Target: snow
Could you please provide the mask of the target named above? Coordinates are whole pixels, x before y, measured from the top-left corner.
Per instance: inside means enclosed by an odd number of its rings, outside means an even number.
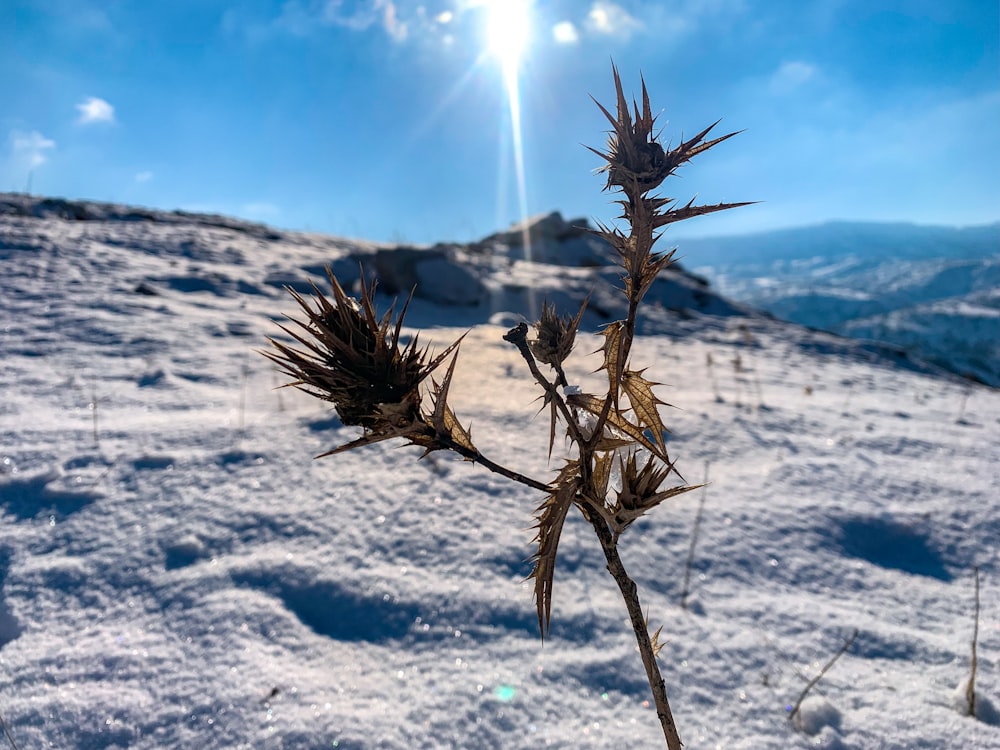
[[[828,743],[841,723],[841,714],[829,701],[819,696],[809,696],[801,704],[793,719],[795,726],[807,735],[817,735],[828,727],[835,731],[827,733],[831,736],[825,739]]]
[[[279,281],[319,279],[323,265],[375,246],[184,216],[161,222],[98,211],[91,220],[0,216],[0,513],[0,712],[22,748],[650,748],[663,744],[625,612],[592,533],[578,516],[567,521],[556,570],[551,637],[541,643],[527,575],[536,493],[459,459],[386,444],[316,461],[312,457],[353,437],[325,405],[286,388],[258,350],[295,305]],[[624,535],[621,548],[653,628],[663,625],[661,663],[675,718],[687,748],[1000,748],[998,539],[1000,532],[1000,394],[894,359],[872,349],[766,318],[661,314],[658,334],[639,338],[633,361],[664,385],[670,452],[689,481],[712,483],[659,508]],[[452,389],[456,411],[488,456],[540,479],[553,475],[537,391],[495,320],[517,319],[518,310],[447,307],[417,299],[412,315],[439,349],[468,329]],[[975,565],[982,579],[977,690],[985,713],[973,720],[953,708],[954,688],[969,677]],[[593,327],[579,341],[567,375],[584,389],[599,387]],[[856,627],[861,634],[803,702],[798,727],[787,716],[800,693]],[[692,527],[700,499],[704,505],[687,610],[679,604]],[[538,267],[546,290],[577,272]],[[530,283],[531,263],[517,262],[518,280]]]

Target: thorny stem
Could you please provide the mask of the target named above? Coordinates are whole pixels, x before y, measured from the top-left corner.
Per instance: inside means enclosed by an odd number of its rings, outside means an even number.
[[[491,460],[477,450],[472,450],[456,442],[446,435],[435,435],[435,439],[443,444],[450,450],[460,455],[471,462],[479,464],[491,471],[532,488],[547,493],[551,492],[551,486],[508,468]]]
[[[635,324],[639,301],[637,297],[630,297],[628,315],[624,322],[624,330],[620,339],[618,356],[619,370],[616,374],[616,382],[613,388],[609,388],[602,410],[596,422],[595,427],[589,439],[585,444],[589,459],[600,440],[602,435],[613,405],[617,406],[616,397],[620,390],[621,379],[630,351],[635,332]]]
[[[571,438],[580,449],[579,462],[585,497],[594,495],[591,470],[593,455],[603,433],[612,408],[617,408],[617,396],[635,334],[637,314],[641,296],[637,287],[642,281],[632,276],[629,286],[628,311],[620,338],[615,381],[609,388],[604,404],[590,438],[585,438],[556,387],[540,372],[527,344],[527,326],[523,323],[508,332],[503,338],[517,347],[535,379],[545,390],[547,398],[554,399],[568,425]],[[681,750],[682,746],[667,698],[665,684],[661,675],[640,603],[635,583],[628,574],[617,550],[618,535],[613,533],[599,514],[587,509],[581,504],[581,510],[596,532],[607,562],[607,569],[618,585],[627,609],[668,750]],[[640,255],[647,256],[654,244],[650,222],[634,222],[633,235]],[[633,206],[639,202],[638,192],[632,199]]]
[[[617,550],[617,541],[601,517],[596,513],[586,513],[599,539],[607,561],[607,569],[618,585],[627,608],[655,704],[656,710],[669,750],[681,750],[682,746],[666,695],[665,683],[661,675],[648,631],[646,620],[643,616],[636,585],[627,572]]]

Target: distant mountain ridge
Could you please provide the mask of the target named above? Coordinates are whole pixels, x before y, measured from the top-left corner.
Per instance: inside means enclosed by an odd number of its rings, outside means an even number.
[[[721,237],[692,238],[679,241],[682,255],[694,266],[769,264],[779,261],[799,261],[815,257],[831,260],[855,257],[862,248],[868,260],[875,261],[887,258],[913,260],[935,259],[942,256],[942,248],[947,248],[958,257],[969,259],[994,257],[1000,250],[1000,221],[987,224],[967,226],[923,225],[899,222],[867,222],[833,221],[815,225]]]
[[[1000,382],[1000,222],[980,226],[953,227],[837,222],[817,226],[735,237],[683,240],[680,253],[724,295],[792,322],[856,338],[871,339],[899,346],[921,358],[936,362],[997,388]]]

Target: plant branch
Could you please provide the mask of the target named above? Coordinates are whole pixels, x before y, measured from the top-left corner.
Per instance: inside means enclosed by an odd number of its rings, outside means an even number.
[[[515,471],[493,461],[477,450],[472,450],[458,443],[448,436],[444,435],[435,435],[435,440],[441,443],[448,449],[460,455],[471,462],[479,464],[491,471],[514,481],[543,492],[547,493],[552,491],[552,486]]]
[[[855,629],[852,634],[846,641],[836,654],[831,658],[821,670],[806,686],[799,696],[788,717],[789,721],[793,720],[800,708],[804,700],[810,691],[822,678],[826,673],[834,664],[851,646],[859,634],[859,630]]]
[[[627,608],[655,704],[657,714],[669,750],[680,750],[682,746],[667,698],[665,684],[658,667],[654,650],[648,631],[646,620],[643,615],[635,583],[628,574],[617,550],[617,540],[598,513],[589,512],[585,515],[591,523],[600,541],[607,563],[607,569],[618,585]]]
[[[582,446],[585,441],[578,425],[556,385],[549,381],[540,371],[527,343],[527,325],[523,322],[511,329],[503,336],[504,340],[515,345],[526,362],[533,376],[546,392],[546,398],[555,402],[560,412],[567,423],[572,440]]]

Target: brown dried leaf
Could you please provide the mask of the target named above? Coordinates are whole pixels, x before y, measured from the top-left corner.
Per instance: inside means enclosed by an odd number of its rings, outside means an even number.
[[[619,457],[619,463],[622,485],[608,514],[609,524],[616,534],[620,534],[638,518],[665,500],[698,488],[703,485],[673,487],[663,490],[658,489],[674,469],[671,464],[664,464],[651,455],[639,469],[636,453],[632,452],[628,457]]]
[[[602,334],[605,339],[603,347],[604,357],[604,363],[601,368],[607,371],[611,392],[617,394],[622,372],[625,363],[621,361],[621,357],[623,345],[622,336],[624,329],[624,321],[616,321],[604,327]]]
[[[477,451],[472,441],[470,432],[462,426],[447,402],[448,393],[457,361],[457,351],[450,364],[440,385],[434,382],[434,389],[432,395],[434,406],[434,410],[430,417],[431,425],[438,434],[446,435],[459,445],[471,451]],[[456,348],[461,339],[451,346],[449,350]]]
[[[717,120],[716,122],[688,141],[679,145],[679,150],[685,151],[687,159],[690,159],[697,155],[730,138],[743,132],[743,131],[735,131],[728,134],[703,143],[699,142],[722,120]]]
[[[669,210],[656,216],[654,220],[654,229],[662,226],[695,217],[742,206],[753,205],[756,201],[693,206],[693,199],[683,207]]]
[[[540,633],[543,638],[549,631],[554,570],[560,536],[569,509],[576,501],[580,487],[579,464],[576,460],[568,461],[557,477],[555,484],[556,488],[536,510],[537,532],[535,540],[538,544],[537,551],[533,557],[534,567],[529,577],[534,579],[535,583],[534,589]]]
[[[623,531],[637,519],[667,499],[698,489],[704,485],[693,485],[691,486],[679,486],[655,494],[645,498],[639,506],[631,509],[621,507],[616,509],[613,522],[610,524],[615,532],[619,534]]]
[[[630,248],[634,245],[634,240],[617,228],[610,227],[597,220],[597,229],[591,231],[591,233],[603,239],[625,260],[630,256],[631,252]]]
[[[427,375],[438,367],[452,352],[458,349],[466,334],[463,334],[427,364],[425,368]],[[415,346],[416,335],[411,346]],[[454,367],[454,360],[451,366]]]
[[[653,394],[652,386],[659,384],[642,378],[642,374],[646,370],[636,371],[626,370],[622,379],[622,387],[628,396],[631,405],[639,425],[650,430],[657,445],[665,455],[666,449],[663,433],[667,431],[659,415],[658,405],[667,405]]]
[[[665,644],[660,641],[660,638],[663,626],[662,625],[651,635],[651,645],[654,657],[658,657],[660,652]],[[647,627],[648,625],[648,616],[647,618]]]
[[[402,432],[395,430],[377,433],[373,432],[367,433],[358,438],[314,457],[317,459],[334,455],[356,448],[374,444],[383,441],[404,436]]]
[[[597,500],[603,501],[607,494],[608,487],[613,465],[614,453],[606,453],[604,454],[595,454],[592,475],[595,490],[598,496]]]
[[[603,434],[594,449],[597,452],[606,452],[613,451],[628,447],[632,445],[634,441],[630,439],[612,436],[608,434]]]
[[[558,417],[558,410],[556,401],[550,394],[546,393],[544,398],[550,409],[550,429],[548,453],[548,459],[551,459],[552,451],[554,446],[554,442]]]
[[[639,444],[665,463],[670,464],[666,451],[645,435],[644,428],[629,421],[613,407],[607,414],[607,423],[610,428],[626,435]],[[572,406],[583,409],[599,417],[603,410],[604,400],[591,394],[574,394],[567,397],[567,403]]]
[[[542,400],[543,404],[536,414],[536,416],[544,411],[547,405],[549,407],[550,415],[550,423],[548,457],[550,459],[554,445],[557,423],[559,419],[559,414],[557,405],[555,400],[550,393],[545,392],[534,400]]]

